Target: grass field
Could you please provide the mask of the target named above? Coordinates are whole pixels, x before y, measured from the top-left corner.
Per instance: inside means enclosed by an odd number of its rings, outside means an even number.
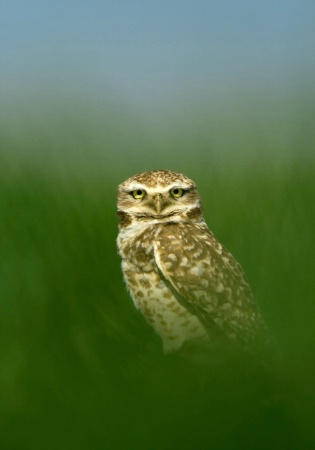
[[[271,117],[264,136],[258,117],[250,129],[241,119],[236,131],[224,136],[221,129],[214,132],[197,129],[198,116],[189,130],[183,118],[175,124],[173,133],[152,130],[126,115],[120,124],[118,111],[95,120],[82,108],[73,108],[72,112],[50,108],[42,114],[12,114],[3,127],[0,158],[1,296],[0,448],[4,450],[70,449],[254,449],[311,449],[315,444],[315,275],[314,241],[315,231],[315,178],[313,129],[307,125],[308,116],[296,123],[290,118],[278,130]],[[269,382],[262,374],[248,374],[236,363],[206,369],[206,378],[200,366],[176,357],[164,356],[158,339],[133,306],[123,284],[115,241],[117,233],[116,190],[118,183],[137,172],[155,168],[168,168],[184,172],[196,181],[202,196],[207,222],[217,236],[243,265],[264,316],[278,343],[282,354],[282,369],[272,384],[277,401],[267,401],[263,393]]]

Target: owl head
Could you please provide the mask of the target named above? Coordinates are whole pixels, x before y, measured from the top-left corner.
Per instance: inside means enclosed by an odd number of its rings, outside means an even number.
[[[192,180],[180,173],[166,170],[155,170],[138,174],[128,179],[118,186],[118,211],[123,214],[127,213],[130,218],[141,218],[143,222],[146,219],[167,220],[171,219],[176,221],[185,220],[199,220],[202,216],[200,198],[195,184]]]

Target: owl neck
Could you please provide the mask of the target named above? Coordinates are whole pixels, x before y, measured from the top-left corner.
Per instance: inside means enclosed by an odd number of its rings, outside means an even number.
[[[147,215],[136,213],[130,213],[123,211],[117,211],[117,215],[119,218],[119,224],[120,228],[125,228],[129,227],[133,225],[147,224],[149,225],[161,223],[175,222],[178,223],[199,223],[204,221],[202,209],[199,206],[185,211],[178,211],[171,214],[158,216]]]

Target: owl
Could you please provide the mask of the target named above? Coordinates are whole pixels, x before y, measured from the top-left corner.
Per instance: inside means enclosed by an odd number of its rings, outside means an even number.
[[[208,228],[203,216],[200,197],[194,182],[182,174],[167,170],[156,170],[137,174],[120,184],[118,190],[118,202],[119,232],[117,241],[125,282],[135,305],[162,340],[165,353],[179,350],[185,344],[222,341],[233,343],[245,348],[250,348],[259,342],[268,345],[270,337],[260,313],[255,303],[248,283],[240,266],[233,257],[219,242]]]

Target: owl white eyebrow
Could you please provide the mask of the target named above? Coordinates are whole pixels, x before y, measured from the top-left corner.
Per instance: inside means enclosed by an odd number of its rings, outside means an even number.
[[[191,185],[180,182],[178,183],[173,183],[169,185],[166,187],[157,186],[153,188],[148,188],[148,187],[138,183],[136,184],[131,184],[128,189],[128,192],[140,189],[142,189],[149,193],[162,192],[160,193],[168,192],[172,189],[175,188],[179,188],[185,190],[191,189]]]
[[[143,185],[138,183],[137,184],[133,183],[135,184],[131,184],[127,187],[129,188],[125,188],[125,191],[129,193],[130,192],[134,191],[135,190],[145,190],[146,192],[148,191],[147,187]]]
[[[176,182],[171,184],[166,188],[163,190],[168,191],[174,188],[179,188],[185,190],[187,190],[191,188],[192,186],[188,184],[186,184],[182,182],[176,183]]]

